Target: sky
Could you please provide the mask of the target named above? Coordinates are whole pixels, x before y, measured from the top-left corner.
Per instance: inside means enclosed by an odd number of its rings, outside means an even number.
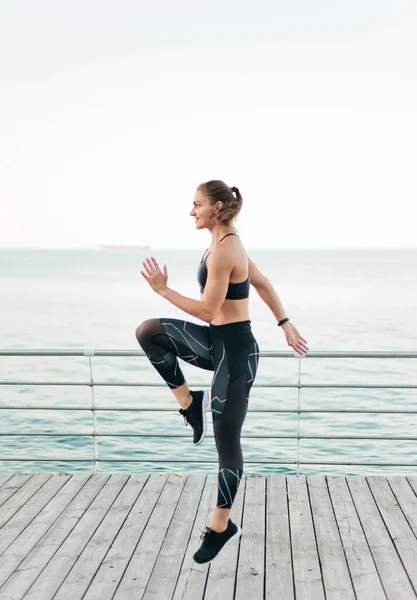
[[[154,2],[139,0],[74,0],[65,3],[54,0],[0,0],[0,248],[86,248],[104,244],[148,244],[153,248],[206,248],[211,240],[209,231],[196,231],[193,219],[189,216],[196,187],[205,180],[220,179],[241,189],[243,207],[236,225],[246,248],[389,248],[417,246],[414,208],[417,197],[417,5],[414,0],[292,0],[210,0],[161,0]]]

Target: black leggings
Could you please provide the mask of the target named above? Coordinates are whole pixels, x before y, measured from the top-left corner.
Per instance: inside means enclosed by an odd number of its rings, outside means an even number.
[[[214,435],[219,459],[217,507],[230,508],[236,495],[243,471],[243,459],[240,441],[241,431],[246,415],[250,390],[256,374],[259,357],[259,347],[252,333],[250,320],[215,326],[211,324],[205,326],[177,319],[160,318],[145,320],[136,331],[137,340],[153,365],[172,390],[186,383],[178,362],[178,357],[195,366],[214,372],[211,388],[211,406]]]

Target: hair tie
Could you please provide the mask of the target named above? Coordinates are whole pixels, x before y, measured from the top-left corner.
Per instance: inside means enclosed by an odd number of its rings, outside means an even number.
[[[238,188],[237,188],[234,186],[233,186],[229,189],[231,189],[231,191],[237,194],[238,192]]]

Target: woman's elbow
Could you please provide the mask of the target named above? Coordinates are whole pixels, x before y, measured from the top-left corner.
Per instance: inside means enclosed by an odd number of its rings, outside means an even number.
[[[202,321],[209,323],[216,317],[215,313],[213,309],[203,302],[203,304],[200,312],[199,317]]]
[[[201,317],[203,321],[210,323],[213,321],[220,311],[221,307],[215,306],[217,307],[213,307],[209,305],[205,304],[203,308],[202,315]]]

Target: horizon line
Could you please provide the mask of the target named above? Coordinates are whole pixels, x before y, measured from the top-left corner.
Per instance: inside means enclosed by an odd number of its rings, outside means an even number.
[[[69,247],[65,246],[61,247],[48,246],[42,247],[8,246],[0,247],[0,251],[26,250],[27,251],[82,251],[117,252],[136,252],[173,250],[184,251],[200,250],[200,247],[187,247],[183,248],[177,247],[168,247],[130,248],[127,244],[125,248],[101,248],[98,246],[83,246]],[[315,246],[295,247],[272,247],[268,248],[260,247],[245,247],[250,251],[259,251],[282,250],[286,251],[313,250],[408,250],[417,249],[417,245],[410,246],[323,246],[319,247]]]

